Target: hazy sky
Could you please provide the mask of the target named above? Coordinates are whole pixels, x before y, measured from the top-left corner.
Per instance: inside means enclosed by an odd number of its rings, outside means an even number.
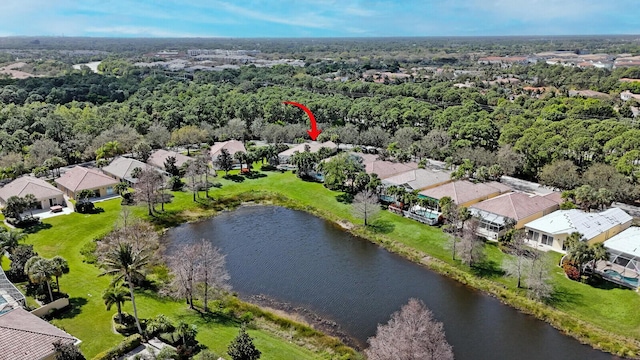
[[[624,34],[640,34],[640,19],[637,0],[403,0],[389,1],[309,0],[227,0],[221,1],[207,0],[0,0],[0,36],[25,35],[136,37],[343,37],[369,36],[524,35]]]

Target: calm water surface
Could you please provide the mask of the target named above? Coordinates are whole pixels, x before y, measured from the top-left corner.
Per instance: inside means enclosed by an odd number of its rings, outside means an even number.
[[[431,309],[438,320],[443,322],[447,337],[453,348],[457,359],[614,359],[610,355],[592,349],[562,334],[543,322],[522,314],[492,298],[406,260],[367,241],[350,235],[328,222],[303,212],[278,207],[257,206],[242,208],[196,224],[187,224],[171,230],[167,234],[169,253],[180,243],[187,243],[203,238],[209,239],[227,255],[227,266],[234,290],[243,295],[263,294],[278,300],[304,307],[322,316],[336,321],[344,331],[363,345],[368,337],[375,335],[377,324],[387,322],[391,314],[413,297],[421,299]]]

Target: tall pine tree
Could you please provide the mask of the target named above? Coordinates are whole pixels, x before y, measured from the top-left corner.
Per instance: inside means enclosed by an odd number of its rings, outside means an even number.
[[[244,323],[240,329],[238,336],[231,342],[228,348],[228,355],[230,355],[233,360],[256,360],[260,358],[261,352],[257,349],[255,347],[253,343],[253,339],[247,334]]]

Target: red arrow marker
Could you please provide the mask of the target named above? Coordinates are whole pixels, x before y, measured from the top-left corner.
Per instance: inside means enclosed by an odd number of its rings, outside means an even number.
[[[297,102],[285,101],[284,104],[287,104],[295,106],[303,110],[308,116],[310,120],[311,125],[311,129],[307,131],[311,139],[314,141],[316,140],[318,136],[322,131],[323,130],[318,129],[317,126],[315,118],[312,112],[305,106]]]

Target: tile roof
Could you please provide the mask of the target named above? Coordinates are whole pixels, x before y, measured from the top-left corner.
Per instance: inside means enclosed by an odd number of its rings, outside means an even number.
[[[485,200],[471,206],[471,208],[481,210],[513,219],[517,221],[543,211],[557,209],[559,204],[552,200],[542,196],[532,195],[534,196],[519,192],[509,193]]]
[[[577,209],[565,210],[559,210],[540,218],[526,224],[525,227],[537,230],[551,234],[570,234],[574,232],[578,232],[582,234],[585,239],[589,240],[610,229],[620,224],[631,222],[632,217],[622,210],[614,207],[599,213],[587,213]]]
[[[194,159],[182,154],[175,151],[168,151],[163,149],[159,149],[152,153],[147,161],[147,163],[151,165],[159,168],[163,170],[165,169],[164,164],[165,160],[169,157],[175,157],[176,161],[175,165],[179,168],[185,163]]]
[[[237,152],[246,152],[246,148],[242,142],[235,140],[231,140],[224,142],[219,142],[210,147],[210,155],[212,159],[216,160],[222,149],[227,149],[232,156]]]
[[[451,177],[449,172],[429,169],[415,169],[406,171],[396,175],[383,179],[382,183],[386,185],[407,186],[414,190],[418,190],[444,183],[449,182]]]
[[[74,192],[75,192],[87,189],[92,189],[114,185],[118,183],[118,181],[96,169],[76,166],[68,171],[59,178],[55,180],[56,183]]]
[[[413,162],[407,163],[402,163],[380,160],[376,160],[372,162],[365,163],[365,171],[370,174],[374,173],[377,174],[379,178],[384,179],[405,172],[412,170],[418,169],[418,164]]]
[[[640,258],[640,227],[631,227],[612,237],[608,240],[604,242],[604,245],[607,249],[619,252],[624,253]]]
[[[329,141],[321,143],[315,141],[311,142],[307,142],[299,144],[278,154],[279,156],[288,157],[292,156],[296,152],[305,152],[305,146],[308,145],[310,152],[314,153],[320,150],[320,148],[325,147],[331,149],[337,149],[337,145],[333,142]]]
[[[137,182],[131,176],[134,169],[138,167],[144,170],[150,168],[148,165],[138,160],[124,157],[119,157],[115,159],[109,164],[102,169],[104,173],[110,174],[118,178],[125,179],[132,182]]]
[[[33,194],[38,199],[42,199],[54,197],[62,195],[62,191],[45,181],[31,176],[23,176],[12,181],[0,189],[0,199],[6,202],[11,196],[16,196],[23,197],[28,194]]]
[[[562,204],[564,201],[562,198],[562,194],[559,192],[555,192],[556,191],[543,195],[543,197],[555,202],[558,204]]]
[[[474,200],[483,198],[496,193],[504,193],[512,189],[507,186],[497,182],[475,183],[465,180],[460,180],[441,185],[434,188],[421,191],[419,194],[428,197],[435,199],[440,199],[447,196],[451,198],[456,204],[463,204]]]
[[[5,359],[22,359],[20,360],[41,359],[50,356],[54,351],[53,343],[57,341],[72,344],[76,343],[77,339],[47,322],[21,308],[17,308],[0,315],[0,358]]]

